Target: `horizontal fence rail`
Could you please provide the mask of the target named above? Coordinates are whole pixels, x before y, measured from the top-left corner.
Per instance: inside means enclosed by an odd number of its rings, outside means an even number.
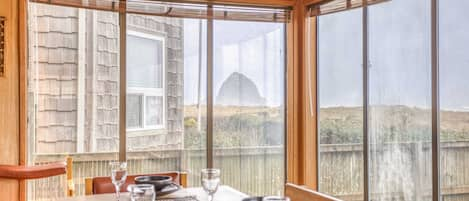
[[[215,166],[222,169],[222,183],[233,187],[251,195],[266,195],[282,193],[284,180],[284,147],[270,147],[226,148],[214,150],[214,158]],[[331,144],[329,145],[320,145],[321,159],[320,163],[321,169],[329,171],[322,171],[320,177],[321,192],[336,195],[339,199],[348,200],[360,200],[363,188],[358,181],[363,180],[362,146],[358,144]],[[174,170],[187,171],[189,186],[200,186],[199,171],[206,166],[205,150],[168,150],[160,151],[128,152],[129,174],[140,174]],[[469,200],[469,141],[441,142],[441,175],[445,175],[442,181],[442,194],[445,201],[456,201]],[[47,154],[35,155],[33,160],[35,164],[40,164],[58,161],[63,161],[65,157],[70,156],[74,159],[73,176],[75,185],[76,195],[84,195],[84,177],[109,176],[108,162],[116,158],[117,153],[85,153],[81,154]],[[419,170],[411,169],[417,165],[411,163],[429,164],[431,157],[431,142],[416,142],[414,143],[391,143],[383,145],[377,154],[385,154],[394,150],[399,149],[404,158],[413,158],[408,164],[401,164],[413,171],[409,174],[413,180],[420,180],[420,182],[431,182],[431,166]],[[36,180],[29,182],[29,200],[46,200],[65,196],[66,180],[65,176],[59,176],[51,178]],[[384,193],[377,193],[369,196],[389,197],[395,198],[404,194],[397,189],[389,189]],[[419,189],[424,193],[423,197],[430,198],[432,189]],[[341,190],[331,186],[342,186]],[[369,175],[374,178],[373,172]]]

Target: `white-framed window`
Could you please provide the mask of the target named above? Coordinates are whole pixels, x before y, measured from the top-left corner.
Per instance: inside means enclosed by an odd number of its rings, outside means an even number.
[[[165,127],[165,50],[165,38],[159,35],[145,33],[133,31],[127,31],[127,105],[126,114],[127,130],[136,130],[161,129]]]

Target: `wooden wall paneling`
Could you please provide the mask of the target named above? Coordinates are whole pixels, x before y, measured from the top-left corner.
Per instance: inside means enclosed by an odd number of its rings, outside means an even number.
[[[17,165],[19,162],[19,109],[19,91],[18,56],[19,52],[18,41],[18,1],[14,0],[0,0],[0,15],[6,17],[5,38],[5,65],[6,71],[4,77],[0,77],[0,146],[0,164],[13,165]],[[19,199],[19,186],[17,180],[5,179],[0,179],[0,192],[1,200],[8,200],[14,201]]]

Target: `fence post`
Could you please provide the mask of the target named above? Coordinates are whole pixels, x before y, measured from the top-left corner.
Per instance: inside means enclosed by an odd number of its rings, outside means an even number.
[[[423,187],[424,181],[421,180],[425,178],[424,177],[425,171],[420,171],[425,167],[424,162],[426,161],[421,161],[425,159],[422,155],[423,149],[422,142],[418,141],[420,142],[416,142],[412,143],[413,147],[412,149],[413,153],[414,166],[415,188],[415,196],[414,200],[421,200],[424,196],[424,192],[422,191],[426,190]]]

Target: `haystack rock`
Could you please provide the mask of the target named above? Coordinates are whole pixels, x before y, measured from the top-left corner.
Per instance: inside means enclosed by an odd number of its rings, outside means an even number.
[[[258,106],[265,105],[266,100],[260,94],[257,87],[253,81],[244,75],[238,72],[234,72],[224,81],[218,93],[215,104],[229,106],[227,105],[246,106]]]

